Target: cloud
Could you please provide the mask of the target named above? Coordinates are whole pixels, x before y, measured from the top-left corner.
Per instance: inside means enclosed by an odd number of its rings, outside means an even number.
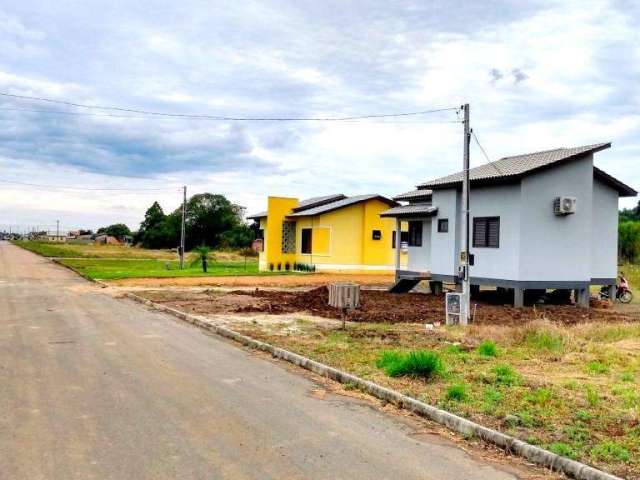
[[[640,10],[633,2],[612,0],[515,2],[498,0],[489,4],[460,0],[449,1],[293,2],[282,0],[235,2],[214,10],[203,1],[160,2],[156,9],[119,0],[106,5],[84,2],[71,8],[47,6],[28,0],[0,8],[0,91],[65,99],[91,104],[129,106],[147,110],[246,116],[335,116],[383,112],[412,111],[471,102],[472,125],[492,157],[562,146],[613,140],[613,149],[597,156],[599,165],[634,186],[640,186],[640,172],[633,167],[640,130],[640,40],[636,31]],[[1,98],[0,103],[0,162],[7,167],[0,177],[37,178],[48,184],[44,173],[67,184],[109,184],[190,186],[190,191],[219,191],[252,210],[260,210],[268,194],[309,196],[328,192],[393,194],[411,188],[415,183],[459,169],[461,154],[460,126],[453,113],[402,119],[402,122],[297,123],[223,122],[60,115],[15,110],[84,110]],[[57,192],[48,199],[46,207],[86,221],[95,205],[76,201],[79,196]],[[17,189],[12,197],[4,195],[0,223],[13,210],[37,208],[23,203]],[[102,209],[116,220],[126,213],[104,205],[123,205],[123,201],[100,196]],[[143,214],[148,198],[131,197],[131,219]],[[474,150],[471,162],[482,162],[479,152]]]

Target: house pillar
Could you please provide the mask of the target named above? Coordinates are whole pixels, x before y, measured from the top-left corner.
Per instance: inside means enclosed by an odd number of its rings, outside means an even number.
[[[433,295],[442,295],[443,291],[443,286],[442,282],[438,281],[430,281],[429,284],[430,290]]]
[[[523,307],[524,305],[524,295],[525,289],[521,288],[514,288],[514,307]]]
[[[575,291],[576,298],[576,302],[577,306],[584,308],[588,308],[590,305],[590,295],[589,288],[582,288]]]
[[[615,285],[609,285],[608,288],[608,292],[609,298],[611,302],[615,301],[617,292],[617,285],[613,284]]]
[[[401,266],[400,260],[401,256],[401,219],[398,217],[396,217],[395,243],[396,247],[395,254],[395,269],[397,273],[400,270]]]

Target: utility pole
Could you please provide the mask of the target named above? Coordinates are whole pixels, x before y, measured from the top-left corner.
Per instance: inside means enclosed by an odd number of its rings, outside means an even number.
[[[471,132],[469,119],[470,113],[469,103],[462,105],[464,113],[463,125],[464,127],[464,145],[462,195],[462,236],[460,261],[461,265],[462,295],[460,324],[465,325],[470,324],[470,316],[471,312],[470,305],[469,261],[470,225],[469,219],[470,215],[469,191],[470,183],[469,179],[470,157],[470,146]]]
[[[56,220],[56,241],[59,241],[59,220]]]
[[[182,216],[181,229],[180,252],[180,269],[182,270],[184,267],[185,239],[185,233],[186,227],[185,229],[186,213],[186,195],[187,187],[183,185],[183,195]]]

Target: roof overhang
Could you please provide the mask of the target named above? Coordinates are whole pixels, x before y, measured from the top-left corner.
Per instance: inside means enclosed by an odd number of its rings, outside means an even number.
[[[438,207],[428,204],[408,204],[410,205],[397,206],[381,213],[380,216],[384,218],[418,218],[431,217],[436,215],[438,211]]]
[[[268,217],[267,216],[267,212],[261,212],[245,217],[248,219],[253,220],[257,220]]]
[[[380,195],[372,195],[350,202],[354,197],[348,197],[344,199],[324,205],[289,214],[286,218],[296,219],[297,218],[315,216],[332,212],[344,208],[350,207],[357,204],[374,200],[378,200],[391,206],[397,206],[398,203],[390,199]]]
[[[637,196],[638,192],[636,190],[620,181],[602,170],[594,166],[594,177],[612,188],[618,191],[620,197],[633,197]]]

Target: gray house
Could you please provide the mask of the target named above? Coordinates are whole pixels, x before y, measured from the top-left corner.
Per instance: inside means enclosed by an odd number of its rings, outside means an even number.
[[[638,195],[635,190],[594,166],[593,154],[610,147],[610,142],[574,148],[562,148],[504,158],[470,170],[470,280],[472,292],[482,285],[514,290],[514,305],[522,306],[526,289],[560,289],[575,290],[579,305],[589,305],[589,285],[615,285],[617,274],[617,248],[618,198]],[[462,172],[419,184],[417,189],[393,198],[406,204],[383,212],[381,216],[397,218],[396,232],[401,232],[400,223],[408,221],[408,268],[402,271],[396,254],[396,284],[391,291],[408,291],[421,280],[429,280],[433,291],[441,290],[443,282],[457,283],[460,260],[461,196]]]

